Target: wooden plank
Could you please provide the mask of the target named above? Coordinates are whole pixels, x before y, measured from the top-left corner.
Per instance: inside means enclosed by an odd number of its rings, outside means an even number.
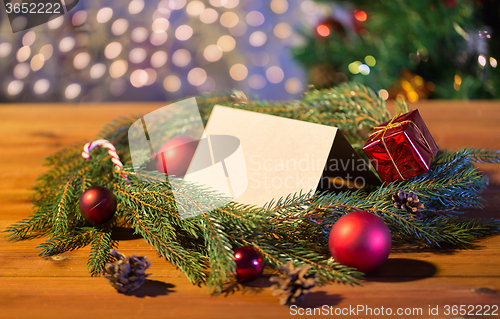
[[[120,251],[145,255],[153,262],[151,280],[135,294],[128,296],[116,293],[104,278],[93,278],[87,275],[85,264],[90,249],[85,248],[52,258],[39,258],[34,249],[44,238],[20,242],[0,241],[0,318],[81,318],[91,316],[111,316],[164,318],[168,317],[203,318],[273,318],[290,316],[293,311],[287,306],[280,306],[269,288],[268,273],[248,287],[227,296],[214,297],[207,294],[206,289],[191,285],[182,274],[162,258],[143,239],[120,240]],[[428,308],[439,305],[439,315],[432,318],[453,317],[444,313],[444,306],[456,304],[473,305],[500,305],[500,296],[496,291],[500,289],[500,235],[478,240],[477,249],[451,252],[435,250],[419,251],[393,251],[388,262],[374,274],[370,275],[361,287],[332,284],[315,288],[301,306],[305,308],[317,308],[325,305],[340,308],[362,305],[373,308],[390,307],[395,309],[399,307],[422,308],[424,314],[407,317],[429,317]],[[36,178],[48,168],[42,166],[43,158],[73,143],[83,143],[93,138],[104,124],[117,117],[140,113],[147,113],[164,105],[164,103],[121,103],[117,104],[92,104],[80,106],[59,104],[11,105],[0,106],[0,175],[0,231],[14,222],[29,215],[31,209],[30,190]],[[411,106],[419,109],[435,140],[441,147],[453,149],[467,146],[500,149],[500,103],[485,101],[464,102],[446,101],[424,101]],[[470,210],[469,215],[500,218],[500,187],[493,186],[485,194],[487,201],[485,210]],[[493,165],[483,165],[493,185],[500,185],[500,168]]]

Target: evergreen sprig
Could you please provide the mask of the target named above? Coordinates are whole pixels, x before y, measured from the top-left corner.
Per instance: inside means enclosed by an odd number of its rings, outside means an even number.
[[[220,292],[224,283],[230,280],[235,270],[233,250],[242,245],[252,246],[260,252],[269,266],[277,268],[290,261],[297,265],[308,264],[317,275],[319,282],[359,283],[362,274],[354,269],[337,263],[329,256],[328,241],[332,225],[342,216],[352,211],[365,210],[380,216],[387,224],[391,231],[394,243],[418,247],[469,247],[477,238],[499,231],[499,220],[466,220],[455,215],[469,207],[482,207],[481,193],[487,185],[486,179],[473,163],[500,163],[500,151],[472,148],[465,148],[455,151],[440,151],[433,161],[430,171],[405,181],[385,184],[368,194],[362,190],[354,192],[293,194],[270,202],[264,207],[257,207],[230,202],[213,210],[207,210],[205,205],[217,203],[221,198],[197,185],[178,179],[165,180],[164,175],[140,169],[134,172],[128,152],[127,130],[136,118],[122,118],[107,125],[96,137],[110,140],[118,151],[130,180],[129,186],[115,170],[106,150],[96,149],[88,162],[81,158],[81,145],[72,146],[57,153],[46,160],[51,169],[40,177],[35,188],[33,216],[8,227],[5,231],[10,240],[20,240],[45,235],[50,238],[37,247],[41,256],[49,256],[91,245],[87,267],[92,275],[99,275],[110,258],[109,249],[118,245],[111,237],[113,227],[119,220],[139,234],[165,258],[181,270],[193,284],[205,284],[213,292]],[[215,104],[340,127],[356,149],[360,149],[373,127],[391,118],[382,99],[365,87],[350,83],[332,89],[308,91],[302,100],[287,102],[252,101],[240,92],[199,97],[197,102],[205,122]],[[110,223],[98,227],[89,226],[78,212],[78,200],[82,193],[92,185],[106,186],[113,191],[118,201],[117,212]],[[412,190],[425,205],[422,220],[392,205],[391,196],[400,189]],[[165,133],[173,136],[192,123],[185,121],[165,127]],[[191,218],[181,218],[176,205],[188,205],[196,210]],[[409,108],[404,102],[398,101],[398,108],[405,111]],[[179,195],[174,198],[172,187]]]

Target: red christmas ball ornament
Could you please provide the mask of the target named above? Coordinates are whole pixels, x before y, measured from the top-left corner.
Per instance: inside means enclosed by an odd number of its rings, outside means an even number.
[[[194,155],[198,142],[197,141],[185,136],[179,136],[181,137],[176,137],[169,140],[162,146],[156,156],[156,169],[161,173],[165,173],[168,175],[174,175],[178,177],[184,176]]]
[[[82,215],[87,221],[96,225],[100,225],[110,220],[116,212],[117,204],[115,195],[108,188],[101,186],[92,186],[81,195],[79,202],[79,207]]]
[[[261,255],[257,250],[252,247],[247,246],[243,246],[236,249],[234,253],[234,257],[236,262],[236,279],[240,282],[244,282],[253,280],[260,276],[263,271],[264,267],[264,261]]]
[[[357,268],[360,271],[367,273],[376,269],[382,265],[387,259],[390,253],[392,242],[391,235],[389,229],[383,220],[379,217],[373,214],[362,211],[356,211],[343,216],[336,222],[332,228],[329,239],[329,248],[334,260],[348,266]]]

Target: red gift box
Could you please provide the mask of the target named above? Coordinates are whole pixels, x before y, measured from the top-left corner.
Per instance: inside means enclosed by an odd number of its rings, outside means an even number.
[[[414,110],[375,127],[368,140],[362,150],[367,154],[382,180],[386,182],[399,181],[404,180],[428,171],[432,160],[436,154],[438,150],[437,146],[420,115],[418,110]]]

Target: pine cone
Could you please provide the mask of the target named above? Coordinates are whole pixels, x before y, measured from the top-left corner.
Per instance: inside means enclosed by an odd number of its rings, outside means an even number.
[[[309,290],[315,286],[316,281],[316,277],[315,273],[306,275],[311,265],[304,265],[294,269],[293,262],[288,261],[286,265],[279,268],[283,272],[278,276],[272,276],[270,279],[271,282],[278,282],[270,287],[274,290],[273,295],[279,297],[280,304],[284,305],[289,302],[298,302],[303,300],[305,295],[309,292]]]
[[[419,210],[424,208],[424,204],[420,203],[417,195],[412,192],[413,191],[407,192],[403,190],[401,190],[397,193],[393,194],[392,199],[395,208],[403,209],[410,213],[414,214],[418,218],[422,218],[422,214]]]
[[[150,274],[145,274],[146,269],[152,264],[147,261],[147,257],[143,256],[137,257],[135,254],[129,257],[113,249],[109,252],[119,260],[113,263],[106,263],[104,271],[104,276],[109,280],[111,284],[118,292],[127,293],[135,290],[141,286]]]

